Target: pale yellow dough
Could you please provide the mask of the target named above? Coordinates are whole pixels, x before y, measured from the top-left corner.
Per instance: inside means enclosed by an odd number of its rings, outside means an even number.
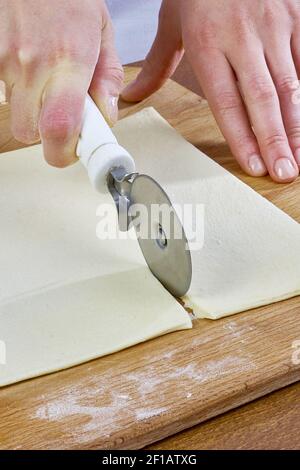
[[[99,240],[96,235],[96,229],[100,219],[95,214],[100,204],[107,204],[114,219],[113,225],[117,227],[116,209],[110,195],[100,196],[93,190],[83,167],[79,164],[64,170],[53,169],[44,162],[41,145],[0,155],[0,208],[1,220],[0,243],[0,337],[1,346],[0,367],[0,386],[69,367],[175,330],[191,328],[192,324],[189,316],[183,308],[161,285],[148,270],[136,240]],[[3,344],[6,351],[6,364],[3,364]]]
[[[202,249],[192,251],[193,275],[191,287],[185,298],[186,305],[192,307],[196,316],[215,319],[298,295],[300,291],[300,227],[298,223],[184,140],[177,132],[152,109],[146,109],[141,113],[126,120],[126,127],[122,122],[117,125],[117,135],[136,159],[138,170],[150,174],[161,183],[168,193],[172,201],[180,206],[184,204],[204,204],[204,245]],[[189,217],[185,222],[186,229],[190,231],[191,221]]]
[[[75,365],[168,332],[191,327],[190,318],[184,310],[149,272],[135,240],[99,240],[96,236],[97,217],[96,210],[99,204],[109,204],[111,213],[117,217],[110,196],[100,196],[91,189],[85,170],[79,164],[65,170],[54,169],[44,164],[41,145],[0,155],[0,209],[1,213],[0,252],[0,342],[6,346],[6,364],[0,363],[0,386]],[[205,206],[205,237],[203,249],[192,252],[193,276],[191,288],[185,299],[199,317],[217,318],[298,294],[300,289],[300,236],[298,224],[185,141],[152,109],[147,109],[118,123],[114,131],[121,144],[133,154],[139,171],[150,174],[164,186],[174,203],[199,203]]]

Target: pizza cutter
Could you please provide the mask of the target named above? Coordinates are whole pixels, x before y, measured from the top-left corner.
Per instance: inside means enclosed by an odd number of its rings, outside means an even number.
[[[110,192],[116,205],[120,230],[127,231],[133,226],[136,231],[138,242],[149,268],[153,274],[171,294],[177,297],[181,297],[186,294],[191,284],[192,270],[191,256],[187,239],[181,222],[168,196],[161,186],[154,179],[147,175],[137,173],[132,156],[122,147],[118,143],[116,138],[93,100],[88,95],[85,105],[83,125],[77,148],[77,155],[86,169],[93,187],[100,193]],[[134,213],[136,208],[143,208],[144,217],[140,217],[141,213]],[[163,211],[156,210],[159,206]]]

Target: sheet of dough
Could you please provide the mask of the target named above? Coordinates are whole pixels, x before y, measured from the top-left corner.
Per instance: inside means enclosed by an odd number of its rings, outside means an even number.
[[[191,327],[191,320],[183,308],[161,285],[149,272],[136,240],[99,240],[96,236],[96,228],[99,221],[96,211],[100,203],[108,205],[117,227],[116,212],[110,196],[98,196],[91,187],[84,169],[79,164],[62,171],[50,167],[43,161],[41,145],[0,155],[0,212],[1,216],[0,245],[0,386],[75,365],[172,331]]]
[[[43,162],[41,146],[36,146],[0,156],[0,208],[1,212],[0,251],[1,280],[0,285],[0,339],[6,343],[6,365],[0,364],[0,386],[30,377],[65,368],[120,349],[169,331],[192,326],[189,318],[182,308],[161,286],[149,272],[134,240],[98,241],[95,232],[97,221],[96,212],[100,199],[90,188],[85,172],[79,164],[63,171],[49,167]],[[150,174],[160,181],[176,204],[189,203],[205,204],[205,241],[202,250],[192,252],[193,276],[191,288],[185,300],[200,317],[216,318],[299,294],[300,285],[300,237],[298,224],[185,141],[151,108],[116,124],[115,132],[120,141],[134,155],[139,170]],[[101,199],[101,203],[111,204],[110,196]]]
[[[192,252],[193,276],[191,287],[185,299],[187,306],[191,307],[197,316],[215,319],[300,294],[300,227],[298,223],[240,181],[186,141],[153,109],[147,109],[137,115],[126,119],[126,126],[121,121],[116,128],[116,133],[120,141],[134,155],[139,171],[150,174],[161,183],[175,204],[204,204],[204,248]],[[186,218],[185,225],[189,231],[192,221]]]
[[[39,294],[22,296],[15,301],[2,305],[0,314],[1,336],[6,344],[6,365],[0,365],[0,386],[2,386],[32,377],[59,370],[120,350],[162,334],[181,329],[189,328],[191,324],[190,319],[183,309],[160,285],[147,269],[142,267],[122,274],[119,273],[101,276],[41,292]]]

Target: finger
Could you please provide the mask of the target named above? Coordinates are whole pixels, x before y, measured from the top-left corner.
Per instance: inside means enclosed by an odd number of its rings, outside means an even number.
[[[291,42],[291,46],[292,56],[297,74],[298,86],[297,90],[295,85],[295,89],[293,93],[292,100],[295,105],[300,105],[300,86],[299,88],[300,82],[299,83],[300,75],[300,36],[295,34],[292,37]],[[300,158],[299,151],[295,151],[295,158],[297,162],[298,166],[300,166]]]
[[[149,96],[156,91],[165,83],[167,79],[171,77],[176,69],[184,53],[183,48],[180,29],[180,25],[178,19],[178,12],[170,10],[172,3],[168,2],[168,8],[161,7],[159,25],[157,34],[151,49],[144,62],[143,67],[137,78],[122,91],[122,98],[129,102],[134,102],[139,101]],[[174,1],[174,8],[176,6]]]
[[[118,98],[123,85],[124,73],[115,48],[114,35],[113,26],[107,12],[107,14],[102,31],[101,42],[101,48],[98,60],[90,87],[89,92],[110,125],[112,125],[118,120]]]
[[[300,168],[300,101],[298,98],[300,89],[296,70],[290,48],[290,42],[287,40],[285,44],[278,47],[272,48],[272,53],[267,57],[269,68],[275,84],[280,102],[281,110],[286,132],[295,160]]]
[[[28,88],[23,83],[19,84],[18,83],[13,86],[10,97],[11,115],[11,128],[12,134],[16,140],[26,144],[32,144],[39,141],[40,138],[39,133],[39,126],[38,126],[41,107],[41,101],[42,89],[38,89],[38,85]]]
[[[257,44],[253,48],[248,50],[246,54],[244,49],[241,54],[234,54],[230,60],[237,75],[248,111],[260,149],[261,153],[270,175],[274,181],[283,183],[292,181],[299,175],[299,170],[292,153],[286,133],[283,121],[278,95],[273,81],[267,66],[263,52]]]
[[[41,106],[41,99],[44,83],[47,76],[45,71],[42,67],[37,67],[37,55],[33,48],[26,50],[25,48],[19,50],[16,56],[15,61],[11,63],[7,70],[7,76],[10,77],[8,91],[8,97],[11,108],[11,128],[13,136],[19,141],[26,144],[31,144],[39,141],[39,132],[38,125]]]
[[[82,121],[84,105],[90,81],[90,74],[85,70],[75,65],[67,69],[62,68],[51,76],[46,85],[43,95],[43,101],[39,124],[39,129],[41,138],[43,145],[45,158],[49,164],[58,167],[65,167],[77,161],[76,150],[78,139],[82,125]]]
[[[294,63],[297,71],[298,79],[300,79],[300,36],[299,32],[295,32],[292,36],[291,41],[291,49]]]
[[[207,99],[218,124],[222,132],[230,147],[233,154],[244,171],[253,176],[261,176],[266,175],[267,171],[259,152],[259,148],[251,127],[236,81],[234,74],[230,65],[222,52],[217,50],[208,52],[205,61],[201,59],[198,54],[190,54],[189,58],[198,79]]]

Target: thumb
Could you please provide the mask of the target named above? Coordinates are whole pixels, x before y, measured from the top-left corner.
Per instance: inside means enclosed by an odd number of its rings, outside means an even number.
[[[157,34],[151,49],[145,60],[141,71],[135,80],[128,85],[122,92],[122,97],[125,101],[132,102],[140,101],[149,96],[160,88],[174,73],[184,53],[182,42],[180,22],[178,15],[178,11],[172,11],[172,2],[163,3],[160,13],[158,30]]]
[[[114,33],[112,23],[108,13],[106,12],[105,24],[102,30],[101,43],[101,47],[99,56],[89,90],[91,96],[101,111],[108,123],[112,126],[118,120],[118,101],[121,90],[123,86],[124,72],[116,51],[114,40]]]

